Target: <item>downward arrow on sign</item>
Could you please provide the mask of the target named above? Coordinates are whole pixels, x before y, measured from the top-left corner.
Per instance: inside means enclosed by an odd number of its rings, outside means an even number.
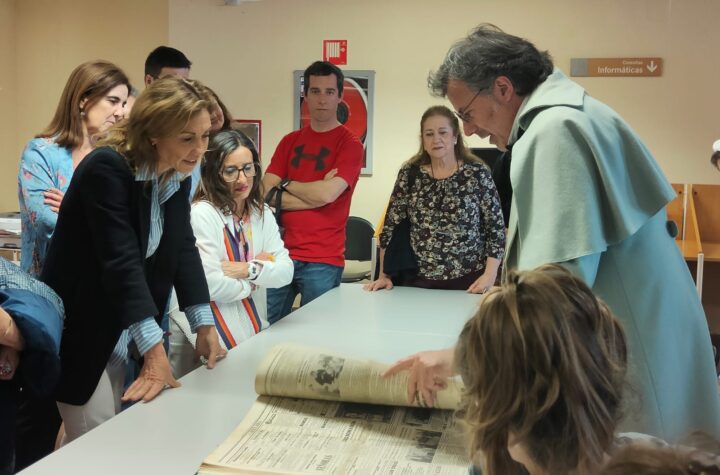
[[[646,65],[647,69],[652,73],[653,72],[657,69],[658,66],[653,62],[655,61],[650,61],[652,62],[648,65]]]

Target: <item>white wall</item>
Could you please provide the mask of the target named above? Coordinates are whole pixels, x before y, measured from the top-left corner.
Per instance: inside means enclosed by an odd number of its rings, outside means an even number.
[[[15,35],[15,0],[0,0],[0,112],[0,165],[0,211],[17,210],[17,157],[13,157],[13,146],[17,132],[16,120],[17,104],[16,76],[14,70],[16,58]]]
[[[112,61],[125,70],[133,83],[142,88],[144,61],[148,53],[155,47],[168,42],[168,6],[166,0],[76,0],[61,2],[54,0],[0,0],[0,119],[0,211],[17,210],[17,174],[20,155],[26,142],[46,127],[52,117],[66,81],[71,71],[82,62],[99,59]]]
[[[550,50],[560,68],[567,71],[571,57],[663,56],[666,70],[662,78],[579,78],[589,92],[618,110],[646,141],[670,179],[675,182],[720,183],[720,175],[708,166],[710,144],[720,136],[715,110],[720,103],[717,79],[720,75],[720,44],[714,39],[720,4],[717,0],[547,0],[447,0],[441,3],[422,0],[266,0],[227,8],[222,0],[75,0],[71,3],[45,0],[0,0],[0,159],[0,210],[17,209],[16,180],[18,158],[24,143],[48,123],[69,71],[82,61],[99,58],[115,61],[140,84],[144,57],[154,46],[164,43],[183,49],[194,63],[192,74],[218,91],[237,118],[263,119],[263,153],[266,164],[280,138],[292,128],[292,72],[321,57],[322,39],[347,39],[349,43],[349,69],[372,69],[377,71],[374,140],[374,176],[361,178],[351,212],[377,222],[399,167],[418,147],[418,119],[425,108],[440,101],[428,95],[425,84],[426,74],[440,63],[449,45],[480,21],[492,22],[512,33],[529,38],[541,48]]]
[[[169,0],[169,42],[186,52],[194,62],[192,75],[216,89],[236,117],[263,120],[263,161],[267,164],[279,139],[292,128],[292,72],[321,57],[322,39],[347,39],[349,45],[348,68],[376,70],[374,176],[360,178],[351,212],[376,222],[384,206],[400,164],[418,149],[419,116],[428,106],[442,101],[428,96],[425,81],[428,71],[438,66],[451,43],[479,22],[491,22],[512,33],[523,36],[552,53],[558,66],[567,72],[571,57],[659,56],[665,58],[665,72],[662,78],[583,78],[578,80],[590,93],[618,110],[647,142],[670,179],[677,182],[720,182],[720,176],[708,166],[710,146],[720,135],[713,110],[720,105],[720,93],[716,85],[720,70],[720,44],[715,41],[716,21],[720,16],[720,2],[709,0],[549,0],[541,2],[526,0],[447,0],[443,2],[412,0],[268,0],[231,7],[218,0]]]

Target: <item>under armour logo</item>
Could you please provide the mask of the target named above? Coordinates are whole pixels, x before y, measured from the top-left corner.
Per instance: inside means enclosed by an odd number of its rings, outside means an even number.
[[[299,169],[300,161],[305,159],[308,160],[315,160],[315,171],[320,171],[325,169],[324,159],[330,154],[330,150],[324,147],[321,148],[320,152],[316,155],[304,153],[304,145],[300,145],[294,149],[296,154],[292,157],[291,162],[292,167]]]

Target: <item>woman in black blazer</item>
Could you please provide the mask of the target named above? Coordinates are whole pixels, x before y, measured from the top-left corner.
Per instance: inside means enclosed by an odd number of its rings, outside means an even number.
[[[208,367],[213,368],[216,359],[224,353],[219,344],[210,310],[208,289],[189,219],[189,175],[207,149],[210,124],[209,104],[192,84],[180,78],[165,78],[155,82],[138,97],[129,120],[111,129],[98,146],[77,168],[63,202],[41,278],[61,296],[67,312],[61,347],[62,370],[56,397],[65,425],[67,443],[113,416],[119,409],[123,370],[130,340],[145,360],[140,375],[121,399],[151,401],[166,385],[178,387],[162,345],[162,334],[158,322],[174,285],[181,307],[191,315],[193,328],[198,334],[198,352],[208,359]]]

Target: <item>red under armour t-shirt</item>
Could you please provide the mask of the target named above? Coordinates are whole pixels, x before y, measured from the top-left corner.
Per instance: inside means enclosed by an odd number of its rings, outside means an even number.
[[[325,175],[332,169],[337,168],[336,176],[341,178],[349,185],[334,202],[321,207],[309,210],[287,211],[282,212],[282,223],[285,229],[284,242],[292,259],[307,262],[318,262],[344,267],[345,228],[350,208],[352,195],[360,173],[364,152],[363,145],[348,129],[341,125],[327,132],[315,132],[308,126],[286,135],[278,145],[266,172],[298,182],[309,182],[323,180]]]

